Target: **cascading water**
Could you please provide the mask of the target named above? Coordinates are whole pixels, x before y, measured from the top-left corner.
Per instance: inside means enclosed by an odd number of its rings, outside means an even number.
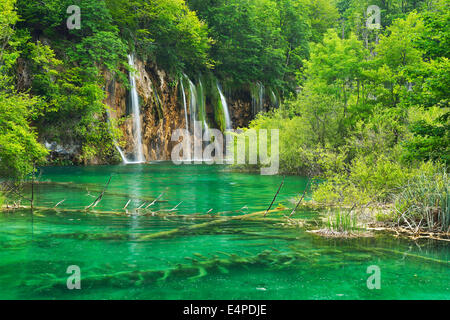
[[[197,99],[199,106],[199,112],[200,119],[198,120],[202,121],[204,129],[204,133],[205,137],[210,138],[209,127],[206,120],[206,114],[205,97],[203,85],[201,79],[199,79],[199,88],[197,91],[198,94]]]
[[[129,76],[130,80],[131,98],[131,103],[133,116],[135,148],[134,152],[135,162],[141,163],[145,161],[143,153],[142,138],[142,133],[140,113],[139,99],[136,87],[135,75],[133,71],[130,71]],[[128,55],[128,64],[134,69],[135,64],[134,63],[134,55]]]
[[[198,83],[197,97],[198,109],[199,120],[203,125],[203,145],[208,144],[211,139],[211,136],[209,128],[207,121],[206,106],[206,98],[201,78],[199,78]],[[209,158],[205,158],[202,154],[202,161],[208,161],[212,160]]]
[[[183,78],[181,77],[180,79],[182,95],[183,99],[183,103],[185,116],[186,129],[189,133],[189,127],[187,111],[187,106],[185,90],[184,89]]]
[[[271,97],[272,101],[271,102],[274,107],[277,108],[279,107],[279,103],[278,98],[274,91],[272,89],[271,92]]]
[[[195,86],[191,80],[189,79],[188,78],[189,85],[190,105],[190,114],[191,128],[194,128],[194,123],[197,119],[197,91]]]
[[[252,108],[253,114],[254,116],[260,112],[263,111],[264,105],[264,98],[265,90],[264,86],[259,80],[253,88],[251,93],[252,97]]]
[[[217,83],[217,87],[220,97],[224,114],[225,121],[226,127],[227,130],[232,129],[232,124],[230,116],[226,99],[222,91],[218,82]]]
[[[210,136],[209,126],[206,119],[205,97],[202,83],[199,78],[198,88],[186,75],[185,77],[189,84],[189,107],[190,121],[191,125],[190,127],[191,131],[190,132],[194,140],[194,144],[197,142],[203,145],[204,141],[202,140],[208,140]],[[201,154],[196,156],[194,153],[194,157],[190,160],[199,161],[204,161]]]
[[[259,111],[262,111],[264,107],[264,91],[265,89],[263,84],[261,83],[259,83],[259,97],[258,106]]]
[[[114,142],[116,149],[119,153],[122,159],[122,161],[124,164],[128,164],[129,162],[126,157],[124,153],[115,140],[114,141]]]

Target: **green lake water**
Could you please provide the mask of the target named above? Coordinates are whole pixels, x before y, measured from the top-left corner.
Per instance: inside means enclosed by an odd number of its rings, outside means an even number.
[[[318,299],[450,299],[450,247],[447,242],[405,240],[383,233],[376,233],[374,237],[358,239],[325,239],[305,231],[313,227],[320,213],[307,211],[296,212],[296,216],[310,221],[305,228],[286,228],[272,220],[231,221],[205,228],[189,229],[192,225],[212,221],[206,212],[239,215],[264,210],[268,207],[281,181],[282,177],[232,172],[223,166],[189,165],[176,166],[165,161],[141,165],[98,166],[82,167],[50,167],[41,169],[40,181],[49,183],[38,184],[36,194],[38,207],[52,207],[65,198],[60,211],[38,209],[32,214],[26,210],[0,214],[0,299]],[[274,206],[281,204],[293,208],[290,200],[303,191],[307,182],[305,178],[288,176]],[[153,211],[171,209],[182,201],[177,210],[167,217],[136,215],[134,209],[162,194],[161,201],[150,207]],[[66,269],[72,265],[79,266],[81,271],[81,290],[68,290]],[[370,290],[367,285],[369,265],[379,267],[381,274],[381,288]],[[111,181],[101,202],[89,213],[83,211],[99,194],[111,175]],[[186,231],[168,237],[143,240],[143,236],[185,227]],[[268,215],[281,218],[287,211]],[[130,199],[127,213],[122,209]],[[61,209],[81,209],[67,212]]]

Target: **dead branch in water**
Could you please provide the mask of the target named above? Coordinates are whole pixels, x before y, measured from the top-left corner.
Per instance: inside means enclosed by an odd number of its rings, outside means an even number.
[[[67,199],[64,199],[62,200],[55,205],[54,208],[56,208]]]
[[[143,206],[147,204],[147,202],[143,202],[137,209],[141,209]]]
[[[98,196],[96,200],[87,207],[84,209],[88,210],[92,207],[93,208],[95,208],[102,199],[105,192],[107,188],[108,187],[112,177],[112,175],[110,175],[109,179],[100,195]]]
[[[306,192],[310,183],[311,179],[312,178],[309,178],[306,186],[302,195],[302,196],[298,202],[296,206],[290,214],[289,217],[291,217],[295,212],[300,204],[303,200],[306,194]]]
[[[31,199],[27,198],[20,193],[19,188],[20,187],[12,185],[9,183],[4,182],[3,184],[2,182],[2,188],[5,194],[6,193],[13,193],[20,198],[27,201],[31,202]]]
[[[148,205],[144,208],[146,209],[150,207],[151,206],[155,204],[153,203],[155,203],[165,194],[163,193],[162,193]]]
[[[176,205],[176,206],[169,210],[169,211],[173,211],[177,209],[177,207],[181,205],[183,202],[182,200],[181,202]]]
[[[42,181],[37,181],[35,184],[46,186],[53,186],[81,190],[94,193],[98,193],[102,192],[102,188],[94,184],[67,182]],[[136,197],[127,193],[123,193],[115,191],[108,191],[108,196],[113,196],[123,198],[127,200],[131,198],[131,200],[152,202],[156,198],[152,197],[148,197],[142,196]],[[158,200],[157,203],[167,202],[167,200]],[[25,200],[30,201],[30,198]],[[96,196],[91,196],[94,197]]]
[[[271,208],[279,193],[284,183],[285,177],[284,175],[283,178],[283,179],[273,199],[270,205],[264,214],[265,217]]]

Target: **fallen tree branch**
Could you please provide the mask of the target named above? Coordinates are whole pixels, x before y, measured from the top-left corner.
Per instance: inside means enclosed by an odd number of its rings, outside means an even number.
[[[284,175],[283,178],[283,179],[273,199],[270,205],[264,214],[264,218],[265,217],[271,208],[279,193],[284,183],[285,177]]]
[[[300,204],[303,200],[306,194],[306,192],[310,183],[311,179],[312,178],[309,178],[306,186],[302,195],[302,196],[295,207],[292,211],[289,216],[289,218],[294,214]]]
[[[112,175],[110,175],[109,179],[100,195],[98,196],[96,200],[87,207],[86,208],[85,210],[89,210],[91,207],[94,208],[95,208],[102,199],[105,192],[107,188],[108,187],[112,177]]]
[[[163,193],[162,193],[147,206],[144,208],[146,209],[153,205],[165,194]]]
[[[67,199],[64,199],[62,200],[55,205],[54,208],[56,208]]]

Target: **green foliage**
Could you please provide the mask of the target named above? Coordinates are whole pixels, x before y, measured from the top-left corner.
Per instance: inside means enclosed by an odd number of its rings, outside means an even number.
[[[429,1],[427,0],[391,0],[387,1],[383,0],[338,0],[337,8],[338,7],[344,21],[344,31],[351,30],[357,33],[360,37],[369,39],[370,35],[365,25],[366,21],[366,10],[371,5],[375,5],[379,7],[381,11],[381,27],[383,29],[391,25],[397,19],[403,19],[411,12],[415,10],[431,10],[436,0]]]
[[[36,133],[30,128],[28,120],[29,110],[32,105],[37,103],[37,99],[33,99],[26,95],[11,95],[0,92],[0,178],[10,180],[20,180],[25,178],[32,170],[34,164],[42,164],[48,151],[36,141]]]
[[[301,0],[300,3],[304,6],[311,29],[312,36],[310,41],[317,42],[322,41],[322,36],[326,33],[328,29],[333,28],[337,22],[339,18],[339,14],[338,9],[334,1],[324,0]]]
[[[20,86],[19,90],[28,90],[33,95],[43,97],[31,107],[30,114],[42,140],[56,142],[68,146],[78,146],[82,152],[78,161],[86,162],[95,159],[107,160],[112,154],[116,130],[105,121],[106,107],[103,103],[105,96],[103,91],[104,79],[101,74],[106,70],[117,77],[119,81],[127,78],[122,71],[125,65],[127,49],[124,43],[119,37],[118,29],[113,23],[111,15],[104,1],[90,0],[68,1],[47,1],[42,4],[22,0],[18,0],[18,12],[24,18],[18,25],[19,29],[16,34],[18,54],[23,64],[24,72],[28,72],[28,81]],[[66,26],[66,8],[74,4],[81,7],[81,29],[69,30]],[[45,46],[40,40],[35,40],[37,35],[46,42]]]
[[[314,10],[308,10],[308,5],[313,1],[299,0],[226,0],[188,0],[190,7],[197,11],[200,17],[207,22],[214,42],[211,49],[211,56],[215,63],[215,72],[219,78],[238,86],[254,83],[259,81],[266,85],[284,92],[293,91],[296,85],[296,75],[302,64],[302,60],[308,57],[309,49],[308,41],[311,37],[311,18],[306,14]],[[318,21],[322,21],[329,17],[324,14],[316,17]]]
[[[154,58],[160,67],[174,75],[179,74],[186,70],[203,70],[212,66],[212,62],[208,55],[208,51],[212,41],[209,37],[207,25],[197,17],[196,13],[190,10],[184,0],[136,0],[132,1],[112,0],[105,0],[112,15],[114,22],[119,28],[123,38],[130,42],[140,56],[144,58]]]
[[[438,160],[446,163],[450,163],[450,126],[447,120],[445,125],[441,125],[437,120],[435,124],[428,124],[423,120],[412,124],[410,129],[414,136],[413,138],[405,143],[405,152],[403,157],[408,160]]]
[[[321,171],[321,158],[326,154],[337,152],[341,146],[345,145],[347,137],[358,119],[355,115],[361,115],[362,100],[358,96],[364,79],[363,72],[366,65],[365,59],[367,53],[360,42],[353,35],[348,39],[341,39],[331,30],[324,35],[323,43],[312,46],[311,59],[305,63],[307,77],[300,94],[296,97],[285,102],[278,110],[260,116],[250,124],[251,128],[280,129],[280,166],[282,171],[301,173],[317,173]]]
[[[359,156],[349,164],[344,165],[345,171],[336,172],[332,171],[327,172],[325,182],[316,186],[314,190],[313,198],[318,202],[326,204],[365,205],[371,203],[386,203],[391,201],[391,194],[400,188],[411,176],[411,171],[406,169],[394,160],[384,156],[379,157],[373,160],[368,157]]]
[[[0,4],[0,8],[2,13],[0,16],[0,38],[2,50],[1,55],[4,49],[8,43],[10,37],[14,35],[14,27],[15,23],[19,20],[17,13],[14,9],[15,4],[16,0],[5,0]]]
[[[2,207],[5,202],[6,199],[4,195],[0,192],[0,208]]]
[[[304,77],[300,93],[283,103],[279,110],[261,115],[250,124],[250,128],[269,128],[280,129],[280,171],[306,174],[319,177],[321,181],[313,186],[313,199],[321,203],[342,206],[364,206],[373,204],[397,202],[399,210],[414,227],[423,219],[422,225],[441,226],[448,229],[448,205],[445,199],[448,192],[448,179],[445,166],[449,158],[449,62],[446,51],[437,40],[442,38],[445,44],[448,31],[442,27],[448,19],[448,7],[444,8],[444,1],[436,1],[428,6],[407,1],[400,8],[398,1],[381,4],[384,30],[370,36],[364,26],[364,11],[368,2],[340,1],[339,8],[345,19],[355,18],[355,13],[359,11],[360,17],[342,32],[341,26],[327,31],[320,42],[311,46],[310,58],[304,64]],[[346,223],[346,216],[340,214],[328,222],[333,229]],[[425,161],[435,161],[445,163],[438,173],[430,168],[440,165]],[[414,8],[422,10],[408,12]]]
[[[448,0],[435,0],[430,3],[430,8],[422,13],[422,18],[425,24],[425,29],[419,43],[420,43],[421,47],[426,53],[427,57],[434,59],[441,57],[450,58],[450,31],[448,27],[450,23],[450,4]]]
[[[16,50],[21,42],[14,29],[14,24],[18,21],[18,17],[15,11],[15,1],[9,0],[5,0],[0,5],[1,12],[0,17],[0,45],[2,49],[0,53],[0,178],[3,180],[10,180],[17,181],[25,178],[32,170],[34,163],[38,164],[43,162],[47,153],[46,149],[37,142],[35,131],[30,126],[30,110],[39,102],[39,98],[32,98],[28,95],[24,94],[15,94],[13,70],[20,53]]]
[[[18,53],[14,50],[12,50],[16,44],[11,40],[15,36],[14,27],[19,18],[16,11],[14,10],[15,0],[5,0],[0,3],[0,49],[0,88],[4,90],[12,91],[13,87],[11,84],[12,80],[11,73],[13,67],[18,57]]]

